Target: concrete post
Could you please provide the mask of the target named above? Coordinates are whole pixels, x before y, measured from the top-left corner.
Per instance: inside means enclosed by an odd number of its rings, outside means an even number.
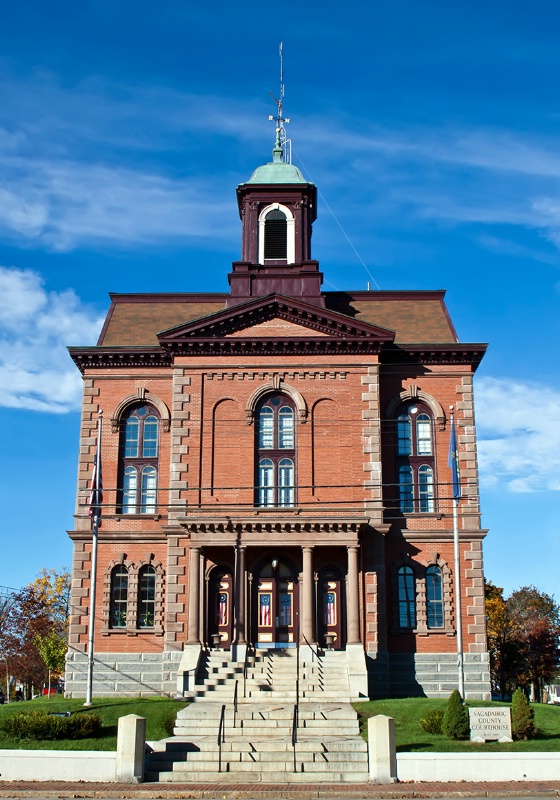
[[[137,715],[131,714],[118,718],[116,776],[117,782],[138,783],[143,782],[144,774],[146,725],[146,719]]]
[[[397,779],[397,770],[394,719],[383,714],[368,718],[368,756],[370,781],[378,784],[395,783]]]

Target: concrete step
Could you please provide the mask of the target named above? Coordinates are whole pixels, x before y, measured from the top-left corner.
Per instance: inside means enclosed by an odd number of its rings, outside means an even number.
[[[259,723],[251,723],[241,726],[226,728],[226,738],[230,738],[235,736],[244,738],[270,736],[278,737],[291,736],[292,730],[292,724],[272,726],[269,721]],[[193,727],[185,725],[177,725],[174,729],[174,734],[178,736],[190,736],[195,742],[198,736],[217,736],[218,727],[210,725]],[[322,727],[312,723],[308,725],[300,725],[299,730],[302,734],[319,736],[335,731],[335,727],[330,723]],[[356,723],[336,724],[336,731],[338,735],[346,736],[351,735],[359,735],[359,726],[356,720]]]
[[[175,759],[176,755],[186,758],[189,754],[202,752],[218,754],[218,748],[216,737],[199,738],[196,743],[186,741],[173,737],[174,738],[151,744],[156,747],[150,755],[150,760],[159,758],[181,760],[180,758]],[[310,737],[301,735],[297,744],[298,752],[305,753],[315,753],[320,752],[335,753],[367,752],[367,745],[361,738],[352,736],[345,738],[329,740],[325,737]],[[256,752],[292,752],[291,736],[281,739],[276,737],[264,739],[239,737],[230,739],[222,744],[222,752],[227,753]]]
[[[299,771],[295,773],[287,771],[282,773],[274,782],[279,784],[286,783],[367,783],[369,779],[368,770],[352,770],[345,771],[331,771],[327,770],[311,772]],[[172,772],[146,772],[145,780],[149,782],[175,783],[180,782],[200,782],[239,783],[243,773],[229,772],[224,767],[221,773],[217,772],[209,773],[205,771],[191,772],[183,774]],[[266,773],[256,770],[251,772],[251,783],[271,783],[271,773]]]

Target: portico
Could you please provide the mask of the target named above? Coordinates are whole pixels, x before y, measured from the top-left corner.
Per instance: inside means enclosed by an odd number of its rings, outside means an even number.
[[[179,520],[190,536],[188,581],[189,591],[187,645],[213,645],[226,649],[250,644],[259,647],[289,647],[301,642],[325,644],[329,640],[336,649],[360,642],[359,561],[360,533],[368,523],[363,516],[343,516],[327,519],[294,518],[292,511],[289,521],[276,514],[263,519],[203,518],[186,517]]]

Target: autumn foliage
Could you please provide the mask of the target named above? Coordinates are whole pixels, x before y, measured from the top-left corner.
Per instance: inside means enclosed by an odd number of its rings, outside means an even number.
[[[532,688],[534,700],[541,701],[543,685],[554,681],[560,665],[560,609],[552,597],[539,591],[533,586],[522,587],[511,594],[508,598],[504,598],[502,589],[487,582],[486,587],[486,608],[488,644],[493,685],[503,698],[520,686],[528,690]]]
[[[4,600],[0,612],[0,658],[5,664],[7,673],[25,686],[28,698],[49,680],[49,672],[55,680],[62,674],[64,667],[64,654],[66,650],[70,576],[68,572],[49,571],[43,570],[35,581]]]

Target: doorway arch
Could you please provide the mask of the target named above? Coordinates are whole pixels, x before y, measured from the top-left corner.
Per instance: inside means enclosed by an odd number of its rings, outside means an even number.
[[[208,588],[208,622],[207,627],[208,643],[223,649],[229,649],[232,643],[233,627],[233,581],[232,572],[230,567],[213,567],[209,577]]]

